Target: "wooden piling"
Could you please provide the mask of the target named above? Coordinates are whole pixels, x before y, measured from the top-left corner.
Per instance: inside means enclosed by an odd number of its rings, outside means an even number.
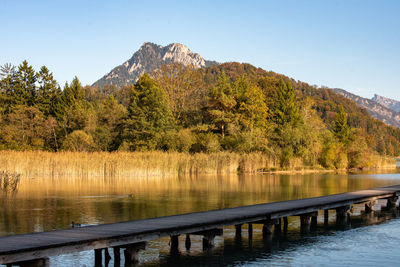
[[[236,238],[241,238],[242,232],[242,224],[237,224],[239,225],[235,225],[235,234]]]
[[[248,237],[250,241],[253,237],[253,224],[249,223],[248,226]]]
[[[137,243],[126,246],[126,248],[124,252],[125,259],[125,263],[135,263],[139,262],[139,254],[140,250],[142,250],[146,249],[146,242],[139,242],[141,243]]]
[[[118,247],[113,247],[114,260],[114,264],[115,266],[119,266],[120,262],[120,248]]]
[[[185,245],[186,250],[187,250],[189,251],[191,247],[191,242],[190,235],[188,234],[186,234]]]
[[[330,210],[326,209],[324,211],[324,226],[328,226],[329,222],[329,211]]]
[[[214,244],[215,234],[211,232],[203,235],[202,243],[203,245],[203,250],[208,250],[214,247]]]
[[[174,235],[170,237],[170,247],[171,253],[174,253],[179,251],[179,235]]]
[[[395,208],[396,206],[397,201],[398,199],[397,194],[394,194],[393,197],[387,199],[387,207],[388,209],[392,208]]]
[[[96,267],[100,266],[101,267],[102,265],[102,249],[95,249],[94,251],[95,265]]]
[[[311,230],[315,230],[317,229],[318,219],[318,212],[314,212],[316,213],[312,213],[311,216],[311,224],[310,228]]]

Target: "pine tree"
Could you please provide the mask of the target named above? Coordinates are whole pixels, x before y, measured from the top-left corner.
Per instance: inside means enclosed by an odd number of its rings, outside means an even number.
[[[43,113],[46,117],[50,115],[56,117],[58,103],[60,100],[62,93],[56,81],[54,80],[53,75],[47,68],[48,67],[43,66],[37,74],[38,80],[39,85],[37,95],[37,101],[36,105]]]
[[[77,103],[81,103],[85,98],[85,91],[82,86],[78,78],[77,79],[76,75],[70,84],[66,83],[63,92],[62,100],[64,105],[68,107]]]
[[[273,121],[277,124],[278,130],[283,126],[288,124],[295,127],[301,122],[301,117],[299,111],[299,107],[296,98],[296,93],[290,82],[286,83],[281,79],[278,86],[277,93],[277,98],[273,107]]]
[[[233,110],[236,104],[235,97],[229,78],[223,71],[222,73],[218,78],[218,84],[210,89],[207,108],[211,119],[211,123],[220,131],[222,139],[225,137],[226,128],[227,124],[233,121],[234,117]]]
[[[347,115],[344,110],[343,106],[339,106],[339,111],[336,115],[332,130],[334,134],[340,142],[347,144],[349,140],[350,131],[347,120]]]
[[[160,134],[173,126],[173,119],[172,114],[169,108],[168,101],[165,93],[148,74],[144,74],[139,79],[132,89],[130,103],[128,107],[128,117],[125,121],[125,124],[123,132],[123,140],[127,142],[130,150],[152,150],[156,148],[158,140],[157,139]]]
[[[36,74],[32,66],[29,66],[27,61],[25,59],[18,67],[15,78],[15,84],[11,93],[12,103],[14,105],[21,105],[34,106],[36,99],[36,95],[37,91],[36,84],[37,79]]]
[[[11,97],[14,85],[15,85],[15,80],[16,72],[15,67],[8,63],[4,64],[6,65],[0,67],[0,112],[9,112],[9,106],[10,108],[12,98]]]

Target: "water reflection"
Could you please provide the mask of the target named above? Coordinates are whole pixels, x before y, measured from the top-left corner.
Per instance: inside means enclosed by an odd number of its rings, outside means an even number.
[[[52,178],[48,177],[21,178],[12,198],[2,199],[0,222],[0,235],[5,235],[57,229],[70,228],[72,221],[86,225],[115,222],[231,207],[325,195],[391,185],[400,184],[400,177],[396,172],[391,173],[373,174],[368,173],[351,175],[330,173],[299,175],[245,175],[156,178],[87,177],[83,178],[65,177]],[[185,248],[185,236],[180,237],[179,253],[170,253],[169,240],[163,239],[152,241],[140,260],[149,265],[191,263],[204,266],[208,262],[216,265],[223,258],[224,264],[232,265],[241,264],[255,264],[261,259],[278,257],[276,252],[283,251],[283,263],[289,259],[288,253],[310,242],[317,242],[307,234],[305,242],[299,231],[298,218],[289,218],[289,228],[281,233],[284,238],[268,240],[262,239],[261,228],[254,225],[254,238],[249,241],[246,234],[247,226],[243,226],[242,239],[235,238],[235,229],[224,231],[224,237],[216,237],[216,246],[212,253],[204,253],[201,248],[201,241],[196,241],[196,237],[191,238],[191,247],[188,253]],[[52,261],[62,267],[63,260],[74,266],[93,265],[93,252],[84,252],[60,256]],[[338,229],[317,228],[318,235],[322,232],[329,236]],[[355,217],[350,227],[357,227],[357,220],[363,225],[366,219]],[[369,220],[377,220],[372,216]]]

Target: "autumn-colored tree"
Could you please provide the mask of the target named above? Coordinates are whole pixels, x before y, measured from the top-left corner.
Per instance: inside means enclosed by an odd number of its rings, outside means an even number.
[[[256,85],[252,84],[243,76],[235,82],[234,86],[234,90],[236,94],[237,116],[240,124],[244,130],[250,130],[254,128],[259,128],[264,131],[266,131],[268,127],[268,121],[267,123],[268,113],[268,108],[266,104],[266,99],[263,93],[260,88]]]
[[[169,106],[177,122],[188,123],[185,119],[185,115],[195,110],[199,110],[203,99],[205,99],[205,90],[200,90],[203,87],[201,73],[195,70],[193,66],[187,66],[177,63],[164,65],[153,73],[154,78],[161,88],[167,93]]]

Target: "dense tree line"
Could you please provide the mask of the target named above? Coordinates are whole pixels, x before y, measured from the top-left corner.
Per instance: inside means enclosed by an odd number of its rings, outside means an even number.
[[[269,154],[278,159],[282,167],[288,167],[293,160],[300,160],[304,166],[322,166],[328,168],[349,168],[366,166],[371,155],[381,155],[396,156],[400,154],[400,131],[372,118],[365,110],[357,107],[355,103],[340,96],[328,89],[320,89],[275,73],[256,68],[248,64],[228,63],[201,69],[195,69],[177,64],[167,65],[152,73],[142,75],[135,84],[121,87],[109,86],[102,88],[82,86],[77,77],[61,88],[54,79],[52,74],[44,65],[37,73],[25,60],[17,67],[6,64],[0,68],[0,149],[58,151],[62,150],[81,151],[131,151],[158,150],[196,153],[203,152],[233,151],[242,153],[258,151]]]

